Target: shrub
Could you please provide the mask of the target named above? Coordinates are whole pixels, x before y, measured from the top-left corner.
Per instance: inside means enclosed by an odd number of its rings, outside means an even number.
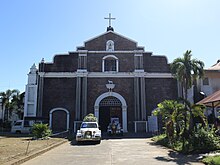
[[[182,147],[182,142],[177,140],[172,143],[170,143],[170,141],[166,134],[160,134],[162,135],[154,136],[153,138],[153,142],[154,140],[156,144],[160,145],[173,149],[177,151],[181,151]]]
[[[186,147],[182,149],[183,141],[180,137],[179,141],[178,139],[176,139],[171,143],[167,136],[164,134],[153,137],[153,141],[154,140],[156,144],[162,145],[175,150],[186,154],[189,153],[203,153],[220,149],[220,137],[215,134],[215,130],[213,129],[210,130],[206,128],[199,128],[198,130],[193,132],[186,141]]]
[[[152,139],[156,144],[166,146],[164,147],[172,148],[172,145],[170,143],[168,138],[166,134],[162,134],[160,135],[154,136]]]
[[[204,163],[208,165],[219,165],[220,163],[220,156],[210,156],[205,158],[201,161]]]
[[[88,115],[84,117],[83,121],[86,122],[97,122],[98,121],[96,117],[95,118],[94,114],[91,113],[89,114]]]
[[[51,135],[51,131],[48,126],[47,124],[34,124],[32,129],[32,133],[34,137],[38,139],[39,138],[45,138]]]
[[[191,139],[190,137],[189,144],[192,145],[188,147],[192,148],[190,149],[194,151],[198,150],[204,152],[215,150],[220,148],[220,143],[219,145],[220,139],[215,133],[214,129],[209,130],[204,128],[201,128],[199,129],[193,133]]]

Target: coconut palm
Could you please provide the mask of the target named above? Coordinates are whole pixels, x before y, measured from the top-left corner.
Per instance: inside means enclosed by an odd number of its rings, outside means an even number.
[[[19,119],[21,119],[23,115],[24,107],[24,98],[25,92],[21,93],[21,94],[18,92],[14,94],[11,101],[10,106],[11,109],[18,115]]]
[[[185,110],[184,119],[185,123],[183,133],[183,148],[185,148],[185,141],[188,137],[189,133],[193,132],[192,131],[193,125],[193,114],[192,109],[188,107],[186,103],[188,98],[187,91],[190,87],[191,88],[193,83],[196,78],[201,78],[204,74],[204,69],[203,71],[204,65],[205,64],[201,61],[196,59],[192,59],[192,57],[191,50],[187,50],[183,55],[183,58],[179,57],[179,58],[174,59],[173,63],[171,63],[171,71],[174,76],[181,84],[182,88],[183,98],[185,105]],[[189,128],[187,131],[187,110],[189,113]]]
[[[192,59],[192,57],[191,50],[187,50],[183,55],[183,58],[179,57],[179,58],[174,59],[173,63],[171,63],[171,71],[172,73],[182,85],[183,97],[186,101],[187,99],[187,89],[191,88],[194,80],[199,77],[200,78],[203,76],[204,72],[203,67],[204,69],[204,63],[201,61],[196,59]]]
[[[13,90],[8,89],[8,90],[5,91],[7,92],[0,92],[0,95],[2,99],[2,104],[5,108],[4,120],[5,118],[7,121],[12,110],[11,101],[12,100],[14,96],[19,95],[19,91],[15,89]]]
[[[196,123],[201,123],[203,127],[205,127],[207,123],[207,116],[206,118],[205,113],[206,107],[204,105],[200,104],[192,104],[188,101],[185,101],[186,112],[187,111],[188,111],[190,115],[189,122],[189,130],[190,132],[193,131],[194,128],[196,128]]]

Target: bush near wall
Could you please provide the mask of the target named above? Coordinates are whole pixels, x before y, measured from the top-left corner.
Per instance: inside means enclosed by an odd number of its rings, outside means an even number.
[[[52,131],[50,130],[48,125],[47,124],[43,124],[42,123],[38,124],[34,124],[31,131],[32,131],[33,137],[37,139],[42,138],[46,138],[51,135]]]

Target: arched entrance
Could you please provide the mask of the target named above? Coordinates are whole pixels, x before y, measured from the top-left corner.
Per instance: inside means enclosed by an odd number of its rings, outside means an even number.
[[[122,122],[122,125],[124,132],[127,132],[127,105],[125,99],[119,94],[115,92],[106,92],[99,96],[96,100],[94,108],[94,112],[95,116],[99,119],[99,123],[101,127],[102,130],[106,131],[107,129],[107,125],[110,123],[111,119],[111,118],[118,117],[120,121],[121,124]]]
[[[53,132],[60,132],[65,131],[69,129],[69,111],[63,108],[55,108],[50,111],[50,126],[49,124],[50,130],[51,128]]]
[[[115,97],[111,96],[105,97],[107,98],[102,99],[99,105],[99,123],[101,127],[101,130],[105,132],[107,129],[107,127],[111,121],[112,120],[116,118],[118,118],[120,123],[122,123],[122,105],[120,100]]]

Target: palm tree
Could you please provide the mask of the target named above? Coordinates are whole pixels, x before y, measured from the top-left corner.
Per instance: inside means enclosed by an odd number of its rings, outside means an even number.
[[[192,132],[193,122],[193,115],[192,110],[191,108],[187,108],[187,97],[188,99],[187,91],[190,87],[191,88],[193,83],[196,78],[201,78],[204,74],[204,69],[203,71],[204,65],[205,64],[201,61],[196,59],[192,59],[192,57],[191,50],[187,50],[183,55],[183,58],[179,57],[179,58],[174,59],[173,63],[171,63],[171,71],[175,78],[181,83],[183,95],[183,98],[185,106],[185,110],[184,118],[185,124],[183,132],[183,148],[185,148],[185,141],[187,138],[188,134]],[[187,123],[186,125],[187,117],[187,111],[189,111],[189,130],[187,130]]]
[[[171,63],[171,71],[174,76],[182,85],[183,97],[186,101],[188,97],[187,94],[187,90],[192,87],[193,81],[194,80],[199,77],[200,79],[204,74],[204,69],[203,71],[204,65],[205,64],[201,61],[196,59],[191,59],[192,56],[191,51],[192,50],[188,50],[183,54],[183,58],[179,57],[179,58],[174,59],[173,63]]]
[[[205,116],[205,112],[206,108],[205,105],[199,104],[192,104],[188,101],[185,101],[186,112],[187,111],[188,111],[190,115],[189,122],[189,130],[190,132],[193,131],[194,127],[196,130],[196,123],[201,123],[203,127],[205,127],[207,123],[207,117]]]
[[[200,127],[207,128],[207,119],[204,113],[205,109],[205,105],[197,105],[199,104],[192,105],[189,101],[185,100],[182,99],[177,101],[173,100],[165,100],[162,102],[158,104],[158,108],[154,111],[154,115],[161,115],[164,123],[165,127],[166,134],[170,144],[174,146],[175,142],[182,141],[182,151],[188,151],[190,145],[193,145],[194,141],[193,142],[194,135],[193,133],[197,132],[197,127],[196,123],[198,123]]]
[[[19,95],[19,91],[15,89],[13,90],[8,89],[8,90],[5,91],[7,92],[0,92],[0,96],[2,97],[2,104],[5,108],[5,112],[3,121],[4,119],[7,120],[8,120],[11,109],[12,111],[11,101],[13,98],[13,96]]]
[[[154,111],[154,115],[161,115],[164,122],[167,135],[168,138],[171,143],[175,138],[178,139],[180,135],[181,129],[182,127],[183,129],[183,125],[182,125],[184,121],[183,118],[183,116],[185,108],[183,104],[176,102],[178,101],[172,100],[164,100],[164,101],[158,104],[158,107],[156,111]]]
[[[25,92],[24,92],[20,94],[20,92],[18,92],[13,95],[10,105],[11,103],[10,107],[12,110],[13,111],[18,115],[19,119],[21,119],[23,115],[24,107],[24,100]]]

